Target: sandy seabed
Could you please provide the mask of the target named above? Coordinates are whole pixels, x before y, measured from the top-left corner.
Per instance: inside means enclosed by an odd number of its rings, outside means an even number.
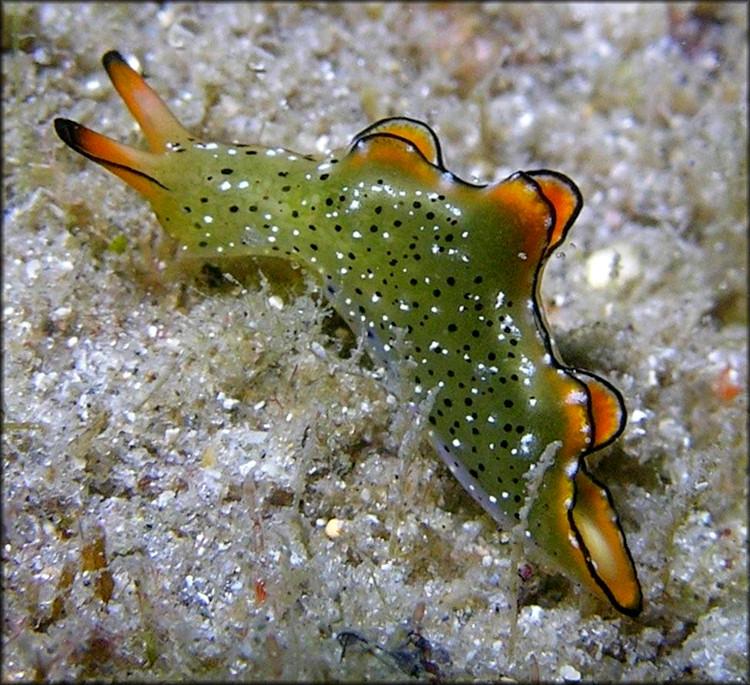
[[[739,4],[66,4],[3,3],[3,680],[42,679],[184,679],[389,680],[393,679],[671,681],[742,680],[747,675],[747,5]],[[100,66],[101,54],[116,48],[139,65],[186,127],[209,138],[261,143],[320,155],[345,146],[354,134],[378,118],[403,114],[429,122],[440,136],[447,166],[461,177],[491,182],[523,168],[558,168],[580,185],[586,205],[562,253],[548,265],[542,294],[557,342],[566,361],[604,375],[622,390],[630,415],[625,434],[593,468],[613,493],[644,588],[646,608],[637,620],[625,619],[547,568],[524,564],[526,581],[518,588],[507,537],[456,483],[401,405],[326,306],[313,280],[277,264],[178,260],[145,202],[113,177],[65,148],[52,129],[52,118],[63,115],[134,146],[145,143]],[[343,658],[339,634],[354,634]]]

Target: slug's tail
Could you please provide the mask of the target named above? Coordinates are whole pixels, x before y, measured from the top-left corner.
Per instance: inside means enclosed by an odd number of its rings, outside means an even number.
[[[581,468],[574,478],[574,503],[568,514],[568,519],[577,541],[577,551],[583,554],[589,576],[618,610],[629,616],[636,616],[641,612],[643,604],[642,594],[635,567],[607,489]]]
[[[146,136],[151,152],[146,152],[120,143],[68,119],[58,118],[54,121],[55,130],[62,141],[79,153],[103,166],[150,199],[154,199],[160,189],[170,190],[159,178],[160,161],[163,153],[169,151],[169,144],[185,140],[190,135],[175,118],[161,99],[147,84],[143,78],[129,66],[118,52],[110,51],[103,56],[102,62],[113,84]]]
[[[623,614],[634,617],[642,611],[643,603],[642,593],[636,570],[608,490],[588,473],[584,464],[556,465],[546,473],[529,516],[529,525],[539,546],[573,579],[612,605]],[[576,472],[571,476],[571,466]]]

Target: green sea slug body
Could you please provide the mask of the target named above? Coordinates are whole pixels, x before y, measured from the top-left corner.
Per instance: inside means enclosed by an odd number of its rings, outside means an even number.
[[[619,393],[601,377],[563,365],[553,345],[540,304],[539,290],[544,263],[563,240],[583,204],[577,188],[566,176],[549,170],[518,172],[496,185],[478,186],[463,181],[444,168],[437,137],[424,123],[404,118],[385,119],[357,134],[348,150],[323,162],[279,148],[204,142],[187,133],[143,79],[114,51],[102,58],[110,78],[147,137],[150,153],[125,146],[64,118],[54,121],[58,136],[72,148],[99,163],[140,191],[150,202],[161,224],[186,252],[200,256],[270,255],[292,259],[319,275],[328,298],[393,379],[413,393],[403,400],[416,405],[427,398],[430,438],[452,472],[489,513],[505,527],[521,520],[528,496],[527,534],[559,568],[627,615],[637,615],[643,605],[637,575],[607,489],[587,473],[585,457],[618,437],[625,424],[625,410]],[[555,458],[539,462],[550,444]]]

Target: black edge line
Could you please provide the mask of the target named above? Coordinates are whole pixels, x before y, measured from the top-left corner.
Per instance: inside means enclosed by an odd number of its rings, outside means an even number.
[[[371,133],[374,129],[393,122],[404,121],[420,126],[426,129],[430,135],[434,144],[436,151],[436,161],[435,165],[443,171],[449,171],[444,167],[441,144],[438,137],[434,130],[426,123],[418,119],[406,116],[395,116],[381,119],[368,126],[353,137],[351,145],[353,146],[357,143],[359,139],[375,134]]]

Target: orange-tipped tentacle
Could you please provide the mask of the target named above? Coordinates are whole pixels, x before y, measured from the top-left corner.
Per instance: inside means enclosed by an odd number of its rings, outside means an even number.
[[[109,51],[102,58],[103,64],[113,84],[142,130],[152,151],[157,152],[163,151],[167,143],[185,139],[189,134],[174,116],[163,101],[138,73],[131,68],[118,51]]]
[[[142,151],[120,143],[68,119],[58,118],[54,122],[55,129],[59,137],[71,148],[108,169],[148,198],[152,198],[159,189],[169,190],[153,173],[158,159],[153,153]]]

